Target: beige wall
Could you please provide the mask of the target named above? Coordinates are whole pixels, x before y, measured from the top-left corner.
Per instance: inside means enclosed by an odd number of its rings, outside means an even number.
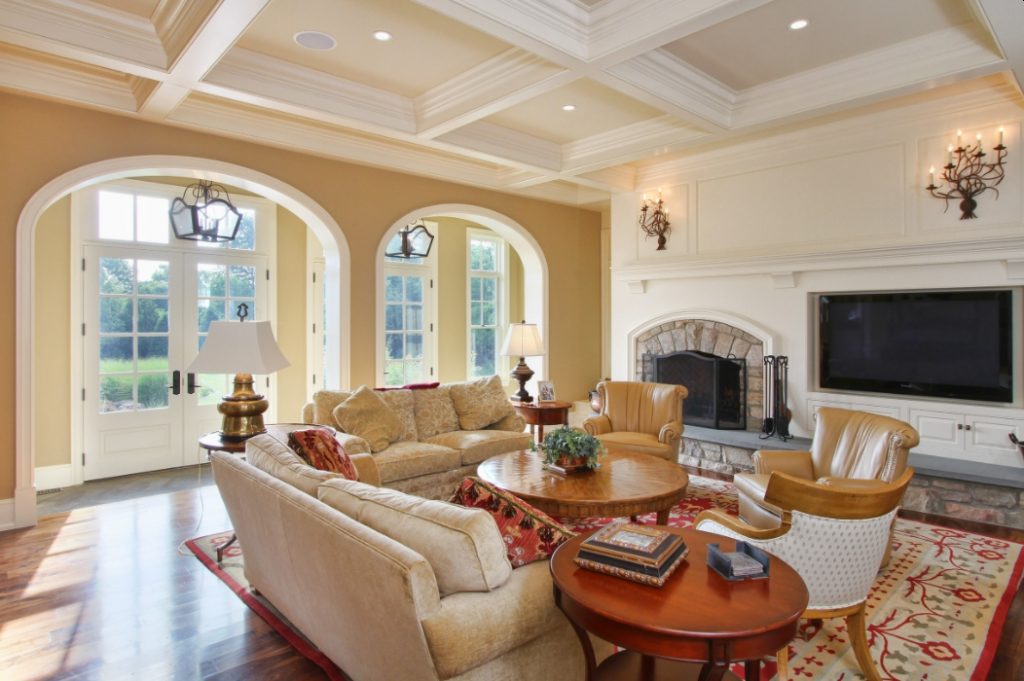
[[[237,164],[268,175],[297,188],[330,213],[345,233],[351,254],[351,344],[341,352],[350,352],[353,384],[374,383],[375,351],[375,256],[378,243],[397,218],[420,207],[442,203],[469,203],[507,216],[531,232],[549,263],[549,374],[563,399],[583,398],[600,374],[599,236],[601,216],[595,212],[427,178],[386,171],[31,98],[2,94],[0,98],[0,127],[4,136],[4,153],[0,155],[0,232],[0,282],[0,361],[5,376],[15,376],[15,326],[16,230],[19,214],[34,193],[54,178],[81,166],[106,159],[155,154],[202,157]],[[15,413],[15,388],[13,379],[0,386],[0,499],[11,498],[14,489]]]
[[[306,317],[307,284],[309,277],[306,268],[306,238],[316,238],[309,234],[305,223],[289,211],[279,206],[277,212],[277,323],[273,329],[282,352],[291,363],[289,367],[277,373],[277,418],[278,422],[300,421],[302,406],[308,399],[306,387],[306,332],[308,328]]]
[[[70,321],[68,312],[70,308],[70,197],[66,196],[45,211],[38,222],[35,241],[36,286],[35,291],[35,329],[36,347],[40,361],[36,361],[35,376],[37,388],[33,406],[36,416],[35,440],[36,444],[36,467],[70,464],[71,405],[70,396]]]

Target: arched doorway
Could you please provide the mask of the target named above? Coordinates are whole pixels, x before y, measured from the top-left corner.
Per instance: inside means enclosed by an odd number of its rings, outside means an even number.
[[[548,319],[548,267],[542,250],[531,233],[515,220],[493,210],[468,204],[438,204],[423,207],[407,213],[394,222],[379,242],[375,259],[376,275],[376,328],[375,355],[376,359],[375,376],[379,377],[383,375],[385,311],[385,250],[388,243],[400,229],[420,219],[435,217],[458,218],[484,227],[504,239],[518,255],[523,267],[523,316],[529,322],[538,324],[542,337],[547,343]],[[535,373],[534,381],[547,378],[545,356],[530,358],[529,364]]]
[[[323,245],[326,264],[326,287],[338,294],[326,314],[328,350],[339,361],[331,369],[333,382],[347,382],[349,375],[349,355],[339,350],[350,346],[350,252],[344,233],[327,211],[300,190],[266,174],[242,166],[203,158],[171,156],[135,156],[102,161],[70,171],[52,180],[34,194],[22,211],[17,225],[16,322],[16,434],[14,524],[18,528],[36,523],[34,474],[35,458],[34,428],[36,415],[34,411],[35,313],[33,302],[35,282],[35,233],[37,222],[45,210],[63,196],[89,185],[129,177],[174,176],[213,180],[235,186],[268,199],[286,208],[306,223]]]

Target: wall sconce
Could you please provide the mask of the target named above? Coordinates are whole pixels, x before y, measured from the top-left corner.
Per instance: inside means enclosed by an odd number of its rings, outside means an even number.
[[[668,212],[664,210],[660,188],[656,202],[644,195],[643,202],[637,224],[647,237],[656,236],[658,241],[657,250],[665,250],[667,236],[672,232],[668,218]]]
[[[385,257],[409,259],[428,257],[435,237],[430,233],[422,221],[405,227],[396,235],[398,239],[397,250],[385,251]]]
[[[233,205],[226,189],[222,185],[202,180],[186,187],[181,197],[177,197],[173,200],[169,213],[175,237],[179,239],[213,242],[224,242],[233,240],[237,234],[242,215]]]
[[[977,206],[976,197],[991,188],[998,198],[998,190],[994,188],[999,185],[1004,177],[1003,162],[1007,154],[1007,149],[1003,143],[1003,128],[999,127],[999,143],[993,149],[997,154],[995,161],[989,164],[983,161],[987,154],[983,151],[981,133],[976,134],[976,145],[964,147],[962,143],[962,131],[958,130],[956,148],[949,143],[947,162],[940,176],[945,188],[940,189],[935,183],[935,166],[929,168],[930,183],[926,188],[933,197],[945,199],[947,212],[951,199],[960,199],[959,207],[962,213],[960,220],[977,218],[974,211]]]

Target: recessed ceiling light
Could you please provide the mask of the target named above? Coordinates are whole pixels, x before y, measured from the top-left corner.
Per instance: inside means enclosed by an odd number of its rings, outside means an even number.
[[[328,34],[317,31],[302,31],[297,33],[293,36],[293,40],[299,45],[308,49],[325,51],[333,49],[337,44],[335,38]]]
[[[799,19],[794,21],[789,24],[789,28],[792,30],[800,30],[808,26],[809,21],[805,19]]]
[[[373,33],[373,38],[378,41],[382,42],[386,42],[392,40],[392,34],[386,31],[380,30]]]
[[[576,106],[572,104],[566,104],[562,106],[562,110],[568,112],[576,110]]]

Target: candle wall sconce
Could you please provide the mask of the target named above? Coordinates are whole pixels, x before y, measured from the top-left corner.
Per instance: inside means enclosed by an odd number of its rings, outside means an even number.
[[[665,250],[667,236],[672,232],[668,218],[668,212],[664,209],[660,189],[656,201],[644,195],[643,202],[637,224],[647,237],[657,237],[657,250]]]
[[[947,151],[947,162],[940,175],[942,187],[935,185],[935,166],[929,168],[929,184],[926,188],[933,197],[944,199],[947,211],[951,199],[960,199],[961,220],[976,218],[977,196],[990,189],[998,196],[997,186],[1001,183],[1004,177],[1004,167],[1003,162],[1007,154],[1007,149],[1003,142],[1003,128],[1000,126],[998,135],[999,143],[991,150],[996,153],[993,162],[986,162],[988,155],[984,152],[981,133],[976,134],[976,144],[964,146],[962,142],[962,131],[958,130],[956,146],[949,144]]]

